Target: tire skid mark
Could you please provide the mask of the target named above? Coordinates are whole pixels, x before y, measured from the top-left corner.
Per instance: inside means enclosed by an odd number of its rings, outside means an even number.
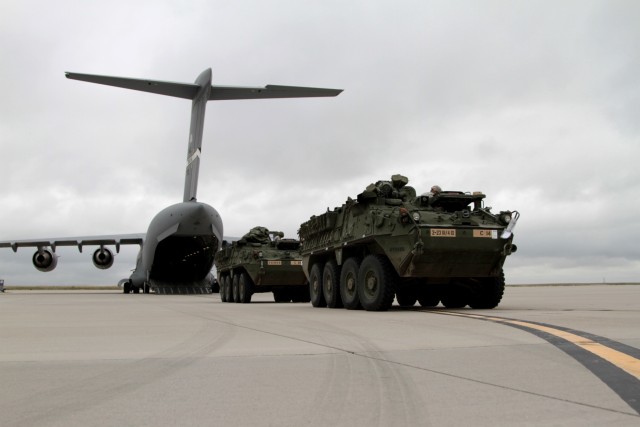
[[[63,419],[78,411],[83,411],[113,399],[134,393],[141,388],[175,374],[180,370],[188,367],[228,341],[234,334],[233,328],[226,328],[213,338],[209,326],[204,321],[198,329],[191,332],[190,336],[162,351],[146,357],[132,360],[114,359],[108,360],[116,366],[100,373],[81,378],[73,378],[61,385],[37,392],[16,402],[19,406],[31,406],[30,412],[14,419],[15,425],[35,425],[55,419]],[[81,398],[74,397],[79,387],[85,391]],[[112,384],[105,388],[104,383]],[[13,422],[5,425],[14,425]]]
[[[219,322],[245,329],[306,343],[364,358],[376,362],[399,366],[419,371],[431,373],[487,386],[494,387],[504,390],[521,393],[546,399],[563,402],[576,405],[634,417],[640,416],[640,411],[628,412],[582,402],[527,390],[503,385],[489,382],[433,369],[426,368],[402,362],[391,360],[381,356],[385,352],[379,349],[372,351],[360,352],[352,350],[335,345],[314,341],[310,339],[292,336],[238,324],[234,322],[224,321]],[[461,313],[456,313],[428,311],[430,313],[451,314],[458,315]],[[425,417],[420,420],[424,424],[429,419]],[[488,320],[484,319],[479,317],[479,320]]]
[[[593,334],[572,329],[539,322],[525,321],[517,319],[468,313],[441,311],[431,311],[433,313],[488,321],[514,327],[533,334],[547,341],[573,358],[584,366],[602,381],[640,415],[640,349],[603,337]]]
[[[366,395],[372,399],[367,402],[368,408],[374,408],[370,415],[368,425],[408,425],[418,423],[425,426],[430,425],[428,421],[428,402],[423,401],[411,375],[398,367],[406,368],[410,366],[388,360],[382,357],[370,356],[385,353],[369,340],[349,330],[317,321],[311,322],[318,326],[317,331],[333,333],[338,338],[346,339],[350,347],[357,346],[359,350],[351,350],[336,344],[330,344],[325,337],[316,334],[317,340],[279,333],[218,318],[209,312],[206,317],[221,323],[243,329],[309,344],[333,351],[341,357],[330,357],[330,375],[324,378],[316,393],[318,397],[317,407],[313,410],[318,412],[317,417],[331,424],[343,424],[349,421],[349,400],[355,397],[362,399],[357,393],[361,392],[361,385],[353,386],[355,378],[358,374],[359,360],[364,359],[369,367],[368,371],[376,374],[369,376],[377,383]],[[299,317],[280,313],[279,317],[280,321],[285,317],[292,319],[289,325],[295,325]],[[299,330],[307,336],[311,335],[308,322],[303,329]],[[342,402],[339,406],[341,410],[337,410],[335,400],[336,392]],[[345,356],[347,366],[340,362]],[[402,410],[396,409],[401,406]]]

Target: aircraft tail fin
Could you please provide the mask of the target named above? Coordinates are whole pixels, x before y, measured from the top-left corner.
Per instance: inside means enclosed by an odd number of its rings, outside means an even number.
[[[210,68],[201,73],[193,84],[99,75],[65,72],[66,78],[117,87],[192,100],[192,111],[187,160],[184,194],[183,201],[196,200],[198,176],[206,103],[210,100],[230,100],[309,97],[332,97],[342,93],[341,89],[331,89],[289,86],[269,85],[262,87],[217,86],[211,85],[212,73]]]

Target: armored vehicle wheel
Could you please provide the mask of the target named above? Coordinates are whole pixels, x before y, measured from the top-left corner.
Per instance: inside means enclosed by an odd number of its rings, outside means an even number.
[[[313,307],[324,307],[327,305],[324,296],[322,286],[322,268],[323,266],[319,263],[315,263],[311,268],[309,275],[309,290],[311,303]]]
[[[292,299],[291,294],[288,289],[278,289],[273,291],[274,299],[275,302],[280,303],[286,303],[291,302]]]
[[[392,305],[395,294],[395,272],[386,257],[379,255],[369,255],[364,258],[358,273],[358,293],[360,301],[364,309],[368,311],[385,311]]]
[[[428,292],[422,292],[418,297],[418,301],[422,307],[434,307],[438,305],[440,301],[438,295],[434,293]]]
[[[253,284],[251,279],[246,272],[242,272],[239,278],[238,286],[239,302],[242,303],[250,303],[253,292]]]
[[[239,281],[240,275],[236,274],[233,279],[232,282],[232,301],[236,303],[240,303],[239,290]]]
[[[219,284],[220,282],[220,289],[219,294],[221,302],[226,302],[225,288],[225,284],[226,276],[221,274]]]
[[[310,286],[306,285],[302,287],[295,287],[297,288],[291,290],[292,294],[292,302],[299,302],[306,303],[310,302],[309,287]]]
[[[441,299],[442,304],[447,308],[464,308],[467,304],[467,297],[466,293],[459,289],[451,288],[445,292]]]
[[[227,275],[226,277],[225,284],[225,302],[233,302],[232,289],[232,281],[231,276]]]
[[[396,299],[398,303],[401,307],[410,307],[414,306],[417,300],[417,296],[415,290],[411,288],[407,288],[396,291]]]
[[[340,295],[339,279],[340,277],[340,268],[334,260],[330,260],[325,265],[323,272],[322,289],[325,300],[328,308],[342,308],[342,301]]]
[[[505,283],[504,273],[501,271],[500,276],[494,277],[484,278],[480,280],[479,288],[476,294],[470,299],[469,306],[474,309],[491,309],[496,307],[500,302],[504,293]]]
[[[358,298],[357,284],[358,271],[360,266],[360,262],[358,258],[353,257],[346,260],[341,269],[340,282],[340,293],[343,304],[346,309],[356,309],[361,308],[359,297]]]

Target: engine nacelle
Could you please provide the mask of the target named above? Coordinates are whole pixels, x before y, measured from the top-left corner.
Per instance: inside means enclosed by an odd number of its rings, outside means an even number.
[[[113,254],[109,249],[105,248],[98,248],[93,254],[92,259],[93,263],[97,268],[102,269],[107,269],[111,267],[114,262],[114,258]]]
[[[48,272],[53,270],[57,265],[58,256],[54,253],[47,249],[43,249],[35,252],[32,259],[33,264],[37,270],[44,272]]]

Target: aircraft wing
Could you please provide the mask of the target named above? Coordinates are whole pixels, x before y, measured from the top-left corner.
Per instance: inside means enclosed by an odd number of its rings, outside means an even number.
[[[115,245],[117,253],[122,245],[128,245],[137,244],[142,246],[144,243],[145,233],[138,234],[107,235],[101,236],[87,236],[60,238],[47,238],[39,239],[17,240],[0,241],[0,248],[11,248],[15,253],[21,247],[39,247],[37,248],[51,247],[55,252],[55,248],[61,246],[77,246],[81,253],[83,246],[102,246]]]

